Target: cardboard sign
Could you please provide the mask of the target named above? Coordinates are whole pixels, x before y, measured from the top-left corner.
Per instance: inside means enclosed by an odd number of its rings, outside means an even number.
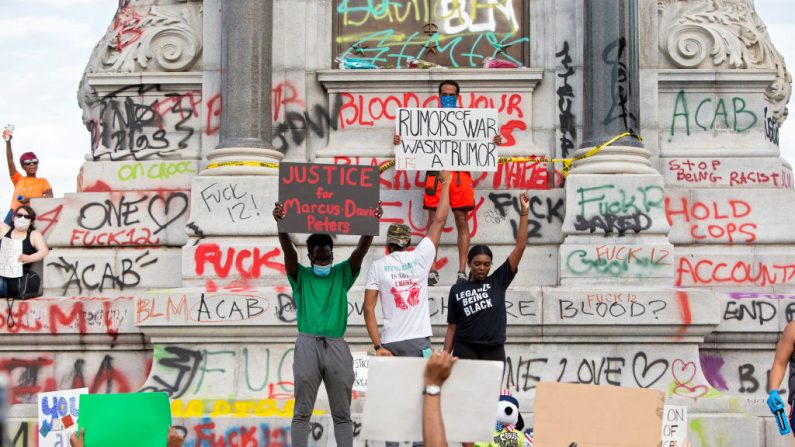
[[[23,270],[22,265],[19,261],[19,256],[23,254],[23,240],[14,240],[4,236],[0,242],[0,276],[8,278],[18,278],[22,276]]]
[[[426,358],[371,357],[369,361],[368,387],[363,420],[363,438],[367,440],[400,441],[422,441],[422,430],[423,378]],[[454,364],[450,377],[443,383],[441,395],[442,416],[448,442],[488,442],[492,440],[503,366],[501,362],[460,360]]]
[[[42,393],[38,393],[37,405],[38,409],[39,433],[39,447],[70,446],[69,439],[76,431],[79,414],[79,405],[80,395],[88,393],[88,388],[73,389]]]
[[[352,235],[379,235],[379,220],[375,215],[379,198],[380,176],[377,166],[341,165],[281,162],[279,170],[279,199],[283,206],[286,214],[285,218],[278,222],[278,231],[288,233],[318,233]]]
[[[611,446],[634,447],[659,447],[664,401],[664,393],[657,390],[547,382],[537,384],[535,405],[534,438],[535,445],[547,447],[569,447],[574,444],[578,447],[598,447]]]
[[[353,386],[353,391],[360,392],[366,392],[367,390],[369,359],[370,358],[366,352],[355,352],[357,353],[352,353],[355,378]]]
[[[403,170],[443,170],[466,171],[496,171],[498,159],[497,148],[493,141],[499,130],[498,121],[498,113],[496,109],[468,109],[446,108],[432,109],[402,108],[398,110],[395,122],[396,132],[401,138],[401,144],[395,147],[396,169]]]
[[[665,405],[663,413],[662,434],[661,432],[662,443],[662,447],[684,447],[686,444],[688,419],[686,406],[681,406]]]
[[[162,447],[166,445],[168,430],[171,425],[171,411],[167,393],[145,393],[81,395],[80,402],[81,416],[78,427],[85,428],[85,446],[139,447]]]

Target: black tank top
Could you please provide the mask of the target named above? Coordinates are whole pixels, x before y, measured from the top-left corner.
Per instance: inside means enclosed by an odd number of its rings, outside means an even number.
[[[795,398],[795,350],[790,358],[789,363],[789,376],[788,383],[789,389],[788,402],[792,403]]]
[[[37,250],[33,246],[30,240],[30,235],[32,230],[28,230],[25,238],[22,242],[23,250],[23,254],[28,255],[34,254]],[[14,239],[11,236],[13,229],[10,229],[4,236],[10,239]],[[31,267],[31,263],[22,265],[24,270],[29,270]]]

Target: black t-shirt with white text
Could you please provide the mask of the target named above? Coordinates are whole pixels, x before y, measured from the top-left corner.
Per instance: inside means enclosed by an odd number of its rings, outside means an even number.
[[[511,271],[509,262],[507,260],[482,282],[467,281],[453,286],[450,291],[448,299],[448,323],[457,325],[454,339],[462,342],[486,345],[501,345],[505,343],[507,322],[505,300],[506,290],[515,276],[515,272]]]

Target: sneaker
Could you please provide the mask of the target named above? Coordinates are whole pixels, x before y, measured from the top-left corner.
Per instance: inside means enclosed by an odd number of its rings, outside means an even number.
[[[439,280],[439,275],[438,271],[434,270],[431,270],[428,276],[428,286],[434,286],[438,284]]]
[[[457,277],[456,284],[459,284],[468,281],[468,279],[469,279],[467,275],[464,271],[460,271],[457,273]]]

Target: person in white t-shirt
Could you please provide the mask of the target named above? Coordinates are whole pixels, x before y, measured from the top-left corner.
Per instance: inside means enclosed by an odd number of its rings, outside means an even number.
[[[364,317],[367,329],[374,346],[377,356],[400,356],[423,357],[423,351],[430,352],[432,332],[428,301],[428,274],[432,268],[441,236],[449,211],[449,189],[452,173],[443,171],[440,175],[442,191],[438,208],[427,234],[412,252],[408,250],[411,239],[411,229],[405,224],[391,224],[388,230],[386,243],[389,254],[373,263],[369,270],[366,285],[364,304]],[[379,334],[375,313],[375,307],[379,297],[383,311],[383,333]]]

